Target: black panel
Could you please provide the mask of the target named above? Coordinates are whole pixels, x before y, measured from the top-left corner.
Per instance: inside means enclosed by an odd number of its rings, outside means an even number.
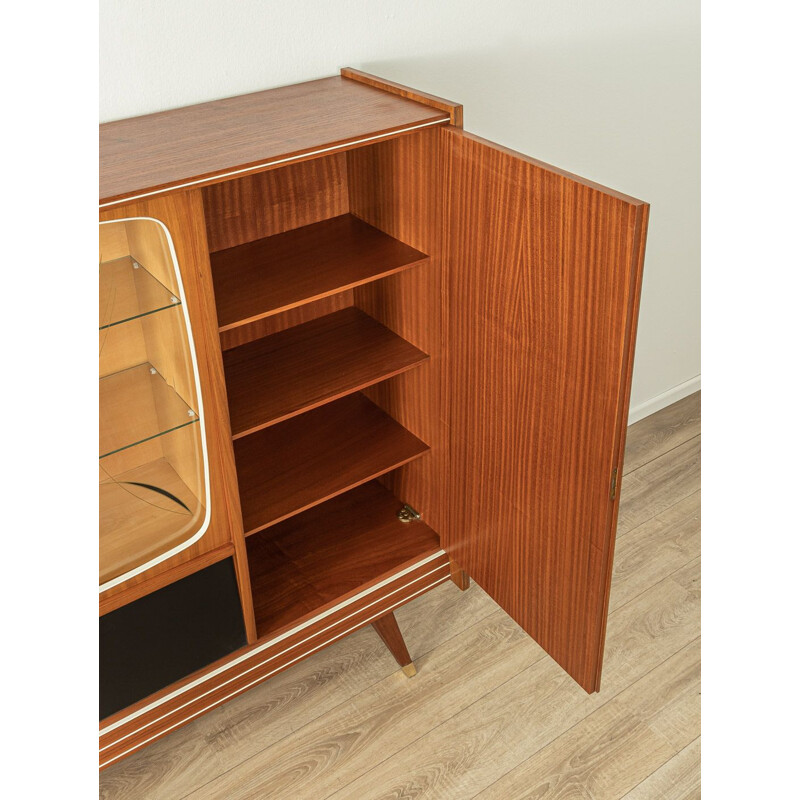
[[[157,691],[245,645],[246,636],[232,559],[228,558],[150,594],[100,618],[100,719],[104,718]]]

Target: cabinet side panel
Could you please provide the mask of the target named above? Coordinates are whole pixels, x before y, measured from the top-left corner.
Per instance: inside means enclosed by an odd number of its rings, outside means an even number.
[[[607,608],[607,582],[613,550],[612,472],[622,472],[620,441],[628,399],[634,316],[645,205],[450,128],[441,132],[449,141],[445,198],[448,209],[445,346],[448,354],[446,400],[450,464],[449,482],[450,520],[442,535],[443,545],[458,563],[589,692],[598,686],[602,630]]]
[[[628,308],[627,333],[623,362],[618,409],[618,424],[616,494],[615,502],[610,504],[608,525],[609,537],[602,548],[594,548],[601,573],[591,587],[597,592],[596,598],[589,598],[589,610],[595,609],[598,627],[600,632],[598,641],[587,641],[587,659],[590,663],[596,655],[596,667],[595,686],[599,692],[603,660],[613,566],[613,559],[621,493],[623,489],[623,470],[633,371],[635,346],[641,295],[646,238],[649,219],[649,204],[638,209],[636,228],[633,233],[634,249],[632,256],[631,285],[631,301]]]
[[[355,305],[428,354],[431,359],[419,367],[364,391],[373,401],[432,448],[428,455],[388,475],[383,481],[397,497],[413,506],[433,529],[438,531],[443,526],[446,504],[442,491],[446,456],[441,423],[441,234],[439,165],[441,141],[438,130],[429,130],[347,153],[350,212],[372,225],[430,256],[430,262],[402,273],[354,290]]]

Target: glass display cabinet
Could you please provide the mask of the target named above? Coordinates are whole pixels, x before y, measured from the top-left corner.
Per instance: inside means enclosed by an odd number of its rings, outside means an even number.
[[[101,591],[122,583],[198,540],[208,527],[208,469],[197,368],[179,270],[168,230],[155,219],[130,219],[100,223],[99,308],[99,394],[100,416],[99,447],[100,550],[99,581]]]

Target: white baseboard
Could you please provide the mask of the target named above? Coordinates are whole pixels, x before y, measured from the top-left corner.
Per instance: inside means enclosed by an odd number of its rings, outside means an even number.
[[[700,390],[701,376],[699,375],[670,389],[636,406],[632,406],[629,411],[628,426],[632,424]]]

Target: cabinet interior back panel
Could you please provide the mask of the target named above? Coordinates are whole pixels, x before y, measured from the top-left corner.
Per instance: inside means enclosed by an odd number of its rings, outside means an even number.
[[[349,207],[346,157],[344,153],[335,154],[212,185],[203,189],[205,221],[210,251],[216,252],[348,213]],[[348,290],[236,328],[220,332],[221,348],[227,350],[348,307],[353,304],[353,290]]]
[[[343,152],[212,185],[203,189],[205,218],[210,252],[215,252],[344,214],[349,211],[346,156]]]

